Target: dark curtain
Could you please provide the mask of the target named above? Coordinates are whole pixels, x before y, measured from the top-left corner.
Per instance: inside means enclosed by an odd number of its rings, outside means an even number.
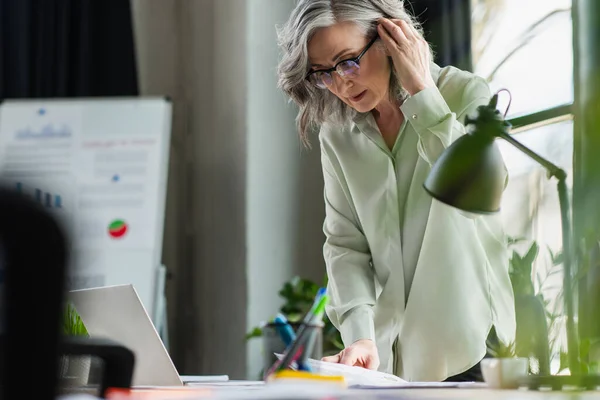
[[[131,10],[129,0],[0,0],[0,99],[15,98],[85,97],[105,96],[136,96],[138,91]]]
[[[471,13],[470,0],[414,0],[410,2],[406,2],[406,6],[409,11],[413,11],[418,20],[423,24],[426,39],[432,46],[435,53],[435,62],[441,66],[451,65],[464,70],[472,71],[471,40]]]

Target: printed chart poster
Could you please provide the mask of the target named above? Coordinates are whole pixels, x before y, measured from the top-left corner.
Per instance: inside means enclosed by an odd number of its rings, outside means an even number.
[[[8,102],[0,107],[0,179],[42,204],[66,225],[73,243],[73,257],[71,264],[70,288],[75,289],[108,285],[133,283],[147,308],[152,308],[156,271],[160,264],[168,158],[170,114],[163,101],[141,99],[125,101],[92,100],[88,101]]]
[[[17,107],[9,113],[3,113],[1,118],[0,143],[0,176],[4,184],[12,185],[15,189],[42,204],[55,214],[70,230],[73,225],[73,213],[76,194],[73,157],[76,144],[75,133],[81,130],[81,114],[77,108],[56,110],[53,117],[49,117],[45,108],[32,109],[21,107]]]

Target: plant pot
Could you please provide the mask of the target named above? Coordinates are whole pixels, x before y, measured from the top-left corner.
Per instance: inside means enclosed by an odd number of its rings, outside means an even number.
[[[262,327],[263,359],[263,367],[265,372],[277,361],[276,353],[281,354],[285,352],[286,346],[282,340],[277,330],[275,323],[270,323],[263,326]],[[322,358],[323,350],[323,338],[322,325],[316,325],[306,328],[312,330],[314,333],[314,346],[309,356],[310,358],[319,360]],[[290,323],[291,326],[296,333],[300,325],[301,324],[294,323]]]
[[[64,387],[83,387],[88,385],[91,363],[91,356],[72,356],[61,356],[59,364],[59,370],[61,385]]]
[[[519,382],[528,375],[529,362],[528,358],[520,357],[514,358],[486,358],[481,361],[481,369],[484,380],[490,388],[503,389],[514,389],[519,387]]]

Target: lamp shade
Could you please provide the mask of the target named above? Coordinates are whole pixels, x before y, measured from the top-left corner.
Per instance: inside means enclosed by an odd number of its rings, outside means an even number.
[[[499,211],[502,195],[506,182],[506,171],[503,159],[495,140],[495,136],[479,134],[475,131],[464,135],[458,139],[445,150],[434,164],[430,173],[424,184],[425,190],[434,198],[446,204],[467,212],[482,214],[491,214]]]

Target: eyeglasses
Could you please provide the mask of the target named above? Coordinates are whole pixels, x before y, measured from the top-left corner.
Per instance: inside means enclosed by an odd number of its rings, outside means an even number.
[[[335,72],[341,77],[345,79],[357,77],[359,75],[360,65],[359,66],[360,60],[363,56],[375,42],[378,38],[377,34],[367,45],[357,57],[347,59],[340,61],[332,68],[324,70],[318,70],[309,72],[306,77],[312,84],[321,89],[325,89],[333,84],[333,78],[332,73]]]

